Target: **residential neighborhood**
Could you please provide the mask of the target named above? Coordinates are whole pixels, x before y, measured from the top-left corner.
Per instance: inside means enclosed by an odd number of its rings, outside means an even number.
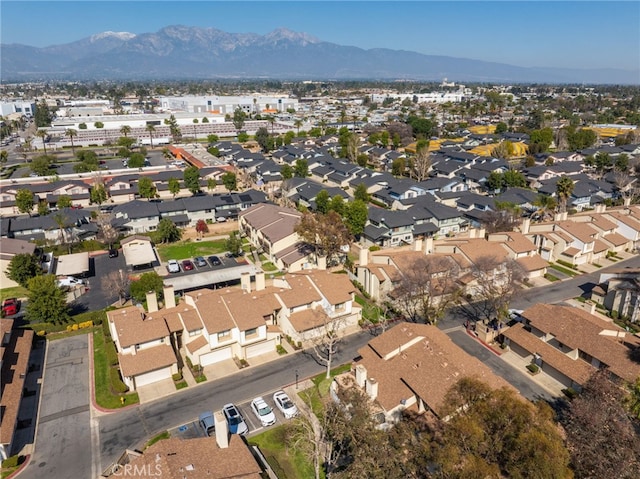
[[[571,426],[560,414],[610,386],[629,430],[637,426],[640,371],[640,188],[640,129],[628,96],[607,87],[550,86],[522,85],[454,84],[444,81],[407,93],[392,84],[356,87],[340,84],[309,84],[310,97],[264,85],[262,94],[196,95],[176,87],[173,94],[130,95],[117,101],[85,98],[70,85],[53,84],[28,102],[12,97],[13,87],[3,84],[2,130],[10,139],[0,181],[0,276],[2,296],[2,461],[11,477],[40,477],[39,462],[53,478],[71,474],[43,434],[64,419],[78,426],[59,433],[77,441],[84,460],[77,477],[149,477],[159,470],[176,477],[318,477],[364,466],[353,447],[388,447],[395,436],[407,456],[393,449],[394,465],[378,463],[380,471],[404,470],[402,477],[434,477],[430,471],[467,476],[434,452],[423,470],[415,444],[438,444],[443,450],[458,451],[461,424],[496,405],[529,416],[527,433],[546,437],[559,472],[540,477],[566,477],[579,469]],[[596,103],[605,98],[621,119],[595,116],[583,99]],[[481,477],[533,477],[491,462],[502,474]],[[297,456],[294,460],[275,450],[274,441]],[[579,123],[566,118],[567,104],[573,106]]]

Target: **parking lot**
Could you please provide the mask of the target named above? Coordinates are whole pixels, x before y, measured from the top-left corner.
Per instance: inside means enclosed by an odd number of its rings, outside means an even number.
[[[240,264],[244,264],[247,262],[241,257],[236,258],[234,257],[230,257],[224,253],[221,254],[204,256],[207,265],[198,266],[194,260],[194,258],[180,259],[177,260],[179,268],[179,271],[175,273],[169,272],[167,266],[167,273],[172,277],[177,277],[195,274],[207,271],[214,271],[237,266]],[[184,261],[189,260],[192,263],[193,269],[187,270],[184,265]],[[210,259],[211,257],[215,257],[219,260],[220,264],[214,264]]]
[[[292,420],[286,418],[283,414],[276,406],[272,397],[275,390],[261,396],[272,409],[276,417],[276,423],[270,426],[263,426],[251,408],[250,401],[235,404],[236,408],[240,411],[248,428],[248,432],[244,435],[247,437],[261,433],[266,429],[277,427]],[[199,423],[198,418],[194,418],[191,422],[173,428],[168,431],[171,437],[179,437],[185,439],[207,436],[205,432]],[[201,412],[204,412],[213,409],[206,409],[206,404]]]

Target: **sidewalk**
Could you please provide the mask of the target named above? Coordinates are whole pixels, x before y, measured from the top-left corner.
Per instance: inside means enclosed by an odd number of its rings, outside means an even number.
[[[511,351],[505,351],[500,357],[506,362],[520,371],[530,379],[548,392],[553,396],[558,397],[563,397],[562,391],[566,387],[561,383],[547,374],[542,370],[538,373],[534,375],[530,374],[526,368],[527,365],[531,363],[531,361],[521,357]]]

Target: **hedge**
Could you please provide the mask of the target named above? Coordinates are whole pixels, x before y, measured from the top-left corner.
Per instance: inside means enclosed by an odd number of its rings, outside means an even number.
[[[115,392],[121,394],[127,392],[129,388],[122,382],[119,370],[117,368],[111,367],[109,373],[112,386],[114,388]]]
[[[528,364],[526,367],[529,371],[533,373],[537,373],[539,371],[539,367],[535,364],[531,363],[532,364]]]
[[[1,466],[4,468],[14,468],[20,465],[24,462],[25,458],[24,456],[20,455],[14,455],[2,461]]]

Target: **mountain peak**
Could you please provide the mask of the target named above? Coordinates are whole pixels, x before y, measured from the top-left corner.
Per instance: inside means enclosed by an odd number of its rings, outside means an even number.
[[[302,33],[293,31],[283,27],[280,27],[265,35],[264,34],[264,39],[268,41],[276,41],[283,40],[296,41],[302,43],[303,45],[317,43],[321,43],[317,38],[307,34],[303,32]]]
[[[104,31],[106,32],[99,33],[91,36],[89,41],[94,42],[102,39],[109,38],[115,38],[126,41],[136,37],[136,35],[132,33],[128,32],[124,32]]]

